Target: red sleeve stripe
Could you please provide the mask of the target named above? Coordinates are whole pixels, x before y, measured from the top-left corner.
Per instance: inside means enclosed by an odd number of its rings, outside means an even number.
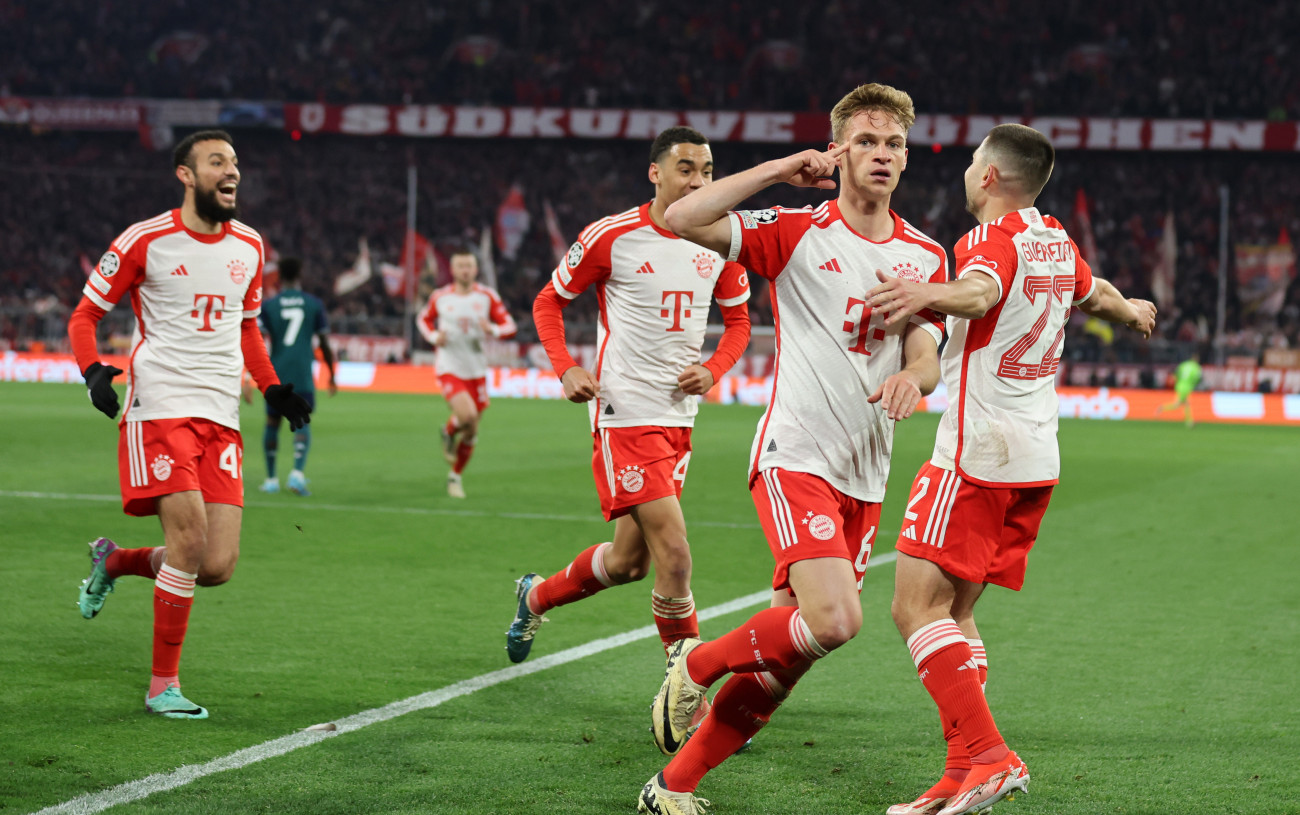
[[[135,224],[122,233],[114,243],[115,248],[124,254],[130,251],[134,244],[141,238],[147,235],[169,231],[176,229],[171,213],[167,212],[152,219]]]
[[[637,223],[640,219],[640,210],[637,208],[620,214],[604,218],[591,224],[579,236],[578,240],[586,246],[590,247],[606,232],[612,229]]]

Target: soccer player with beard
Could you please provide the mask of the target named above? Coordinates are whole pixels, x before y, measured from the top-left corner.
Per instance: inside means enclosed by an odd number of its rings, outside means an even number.
[[[748,343],[750,326],[746,303],[750,292],[744,268],[668,232],[663,213],[673,203],[711,184],[714,162],[706,136],[689,127],[672,127],[659,134],[651,145],[648,178],[656,189],[652,201],[596,221],[583,230],[536,299],[533,310],[536,329],[569,401],[588,404],[594,445],[593,473],[604,517],[615,522],[612,540],[588,546],[566,567],[545,579],[532,572],[518,579],[516,615],[507,632],[506,652],[513,663],[526,659],[544,612],[619,585],[644,579],[653,561],[652,613],[664,647],[683,638],[699,636],[698,621],[690,588],[691,557],[680,500],[691,455],[691,432],[701,397],[733,366]],[[581,367],[567,352],[562,309],[590,287],[599,300],[598,357],[594,372]],[[710,302],[718,302],[725,329],[711,358],[700,361]]]
[[[155,580],[152,676],[145,700],[146,711],[176,719],[207,719],[208,711],[181,694],[178,666],[196,586],[218,586],[231,578],[238,558],[243,499],[242,448],[238,410],[242,370],[246,365],[270,405],[297,429],[310,420],[308,404],[275,374],[257,325],[262,297],[264,247],[259,233],[234,219],[241,172],[230,135],[207,129],[184,138],[174,149],[174,173],[185,189],[181,207],[131,226],[115,239],[90,276],[68,325],[70,340],[95,408],[115,419],[120,405],[111,380],[123,371],[100,362],[96,340],[96,324],[126,296],[135,312],[136,324],[127,375],[126,408],[119,423],[118,463],[124,512],[136,516],[158,515],[163,533],[163,546],[126,549],[103,537],[90,543],[92,568],[80,591],[79,608],[84,618],[96,617],[119,576],[135,575]]]

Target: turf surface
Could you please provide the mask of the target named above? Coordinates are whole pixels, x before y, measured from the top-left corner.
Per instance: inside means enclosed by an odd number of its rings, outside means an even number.
[[[102,533],[129,547],[159,543],[157,520],[122,516],[117,496],[116,430],[73,385],[0,384],[0,510],[3,559],[0,724],[0,811],[32,812],[90,795],[81,811],[133,797],[120,786],[189,765],[201,768],[192,780],[113,807],[122,813],[632,813],[640,785],[663,765],[648,735],[648,702],[661,678],[662,654],[653,636],[549,666],[540,659],[648,625],[649,584],[617,589],[551,612],[524,672],[504,674],[503,632],[513,612],[513,579],[526,570],[549,574],[610,533],[598,518],[584,408],[568,404],[498,400],[486,415],[464,502],[446,498],[436,432],[446,405],[430,397],[346,393],[320,402],[309,465],[313,496],[261,495],[261,405],[244,408],[246,503],[240,566],[231,584],[198,592],[182,665],[186,694],[213,711],[208,722],[168,722],[143,713],[151,630],[150,583],[124,577],[98,619],[83,621],[74,604],[87,564],[85,542]],[[1031,768],[1031,794],[997,807],[997,813],[1299,813],[1300,697],[1294,676],[1300,667],[1300,548],[1296,544],[1300,436],[1293,429],[1076,420],[1062,422],[1063,473],[1022,593],[989,590],[978,615],[992,663],[988,694],[1001,729]],[[936,717],[887,614],[893,569],[883,562],[867,574],[862,634],[816,667],[751,748],[710,774],[699,789],[720,815],[731,813],[871,813],[912,797],[932,783],[944,756]],[[697,430],[684,503],[695,561],[694,595],[702,610],[764,589],[772,564],[743,481],[756,409],[705,406]],[[936,418],[922,415],[900,426],[878,557],[890,550],[911,476],[929,453]],[[363,722],[384,719],[247,765],[212,773],[209,761],[243,764],[318,722]],[[391,719],[365,712],[453,685],[465,693]],[[703,622],[706,638],[740,624],[753,608]]]

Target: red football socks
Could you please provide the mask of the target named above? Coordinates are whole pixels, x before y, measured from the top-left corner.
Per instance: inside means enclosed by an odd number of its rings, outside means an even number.
[[[908,638],[908,645],[923,683],[938,707],[946,731],[952,727],[958,731],[966,751],[975,763],[990,763],[1005,755],[1006,747],[990,712],[981,687],[980,672],[970,645],[953,620],[943,619],[923,627]]]
[[[467,465],[474,452],[474,444],[461,441],[456,448],[456,461],[451,470],[457,474],[461,474]]]
[[[143,547],[130,549],[119,548],[109,554],[105,561],[105,568],[109,577],[114,579],[121,576],[130,575],[145,577],[152,579],[156,577],[157,572],[153,564],[153,555],[155,551],[164,547]]]
[[[544,580],[528,596],[528,606],[533,613],[540,614],[552,608],[571,603],[615,585],[605,573],[603,565],[603,548],[612,545],[609,541],[591,546],[578,555],[567,568]]]
[[[665,651],[674,643],[685,638],[699,638],[698,619],[692,594],[682,598],[671,598],[662,596],[656,591],[652,590],[652,611]]]
[[[187,628],[197,575],[184,572],[164,564],[159,572],[154,591],[154,629],[152,675],[161,678],[174,678],[178,676],[181,651]]]
[[[696,684],[709,687],[728,672],[741,673],[787,669],[803,661],[819,659],[828,652],[816,642],[796,607],[778,607],[761,610],[740,627],[715,640],[703,643],[689,653],[686,667],[688,675]]]

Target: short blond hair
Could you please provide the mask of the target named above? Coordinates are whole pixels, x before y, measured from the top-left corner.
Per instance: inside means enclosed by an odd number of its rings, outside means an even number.
[[[906,133],[915,122],[916,116],[912,98],[905,92],[883,84],[869,83],[860,86],[844,96],[833,108],[830,115],[833,138],[836,143],[841,143],[849,121],[858,113],[864,111],[880,111],[896,119]]]

